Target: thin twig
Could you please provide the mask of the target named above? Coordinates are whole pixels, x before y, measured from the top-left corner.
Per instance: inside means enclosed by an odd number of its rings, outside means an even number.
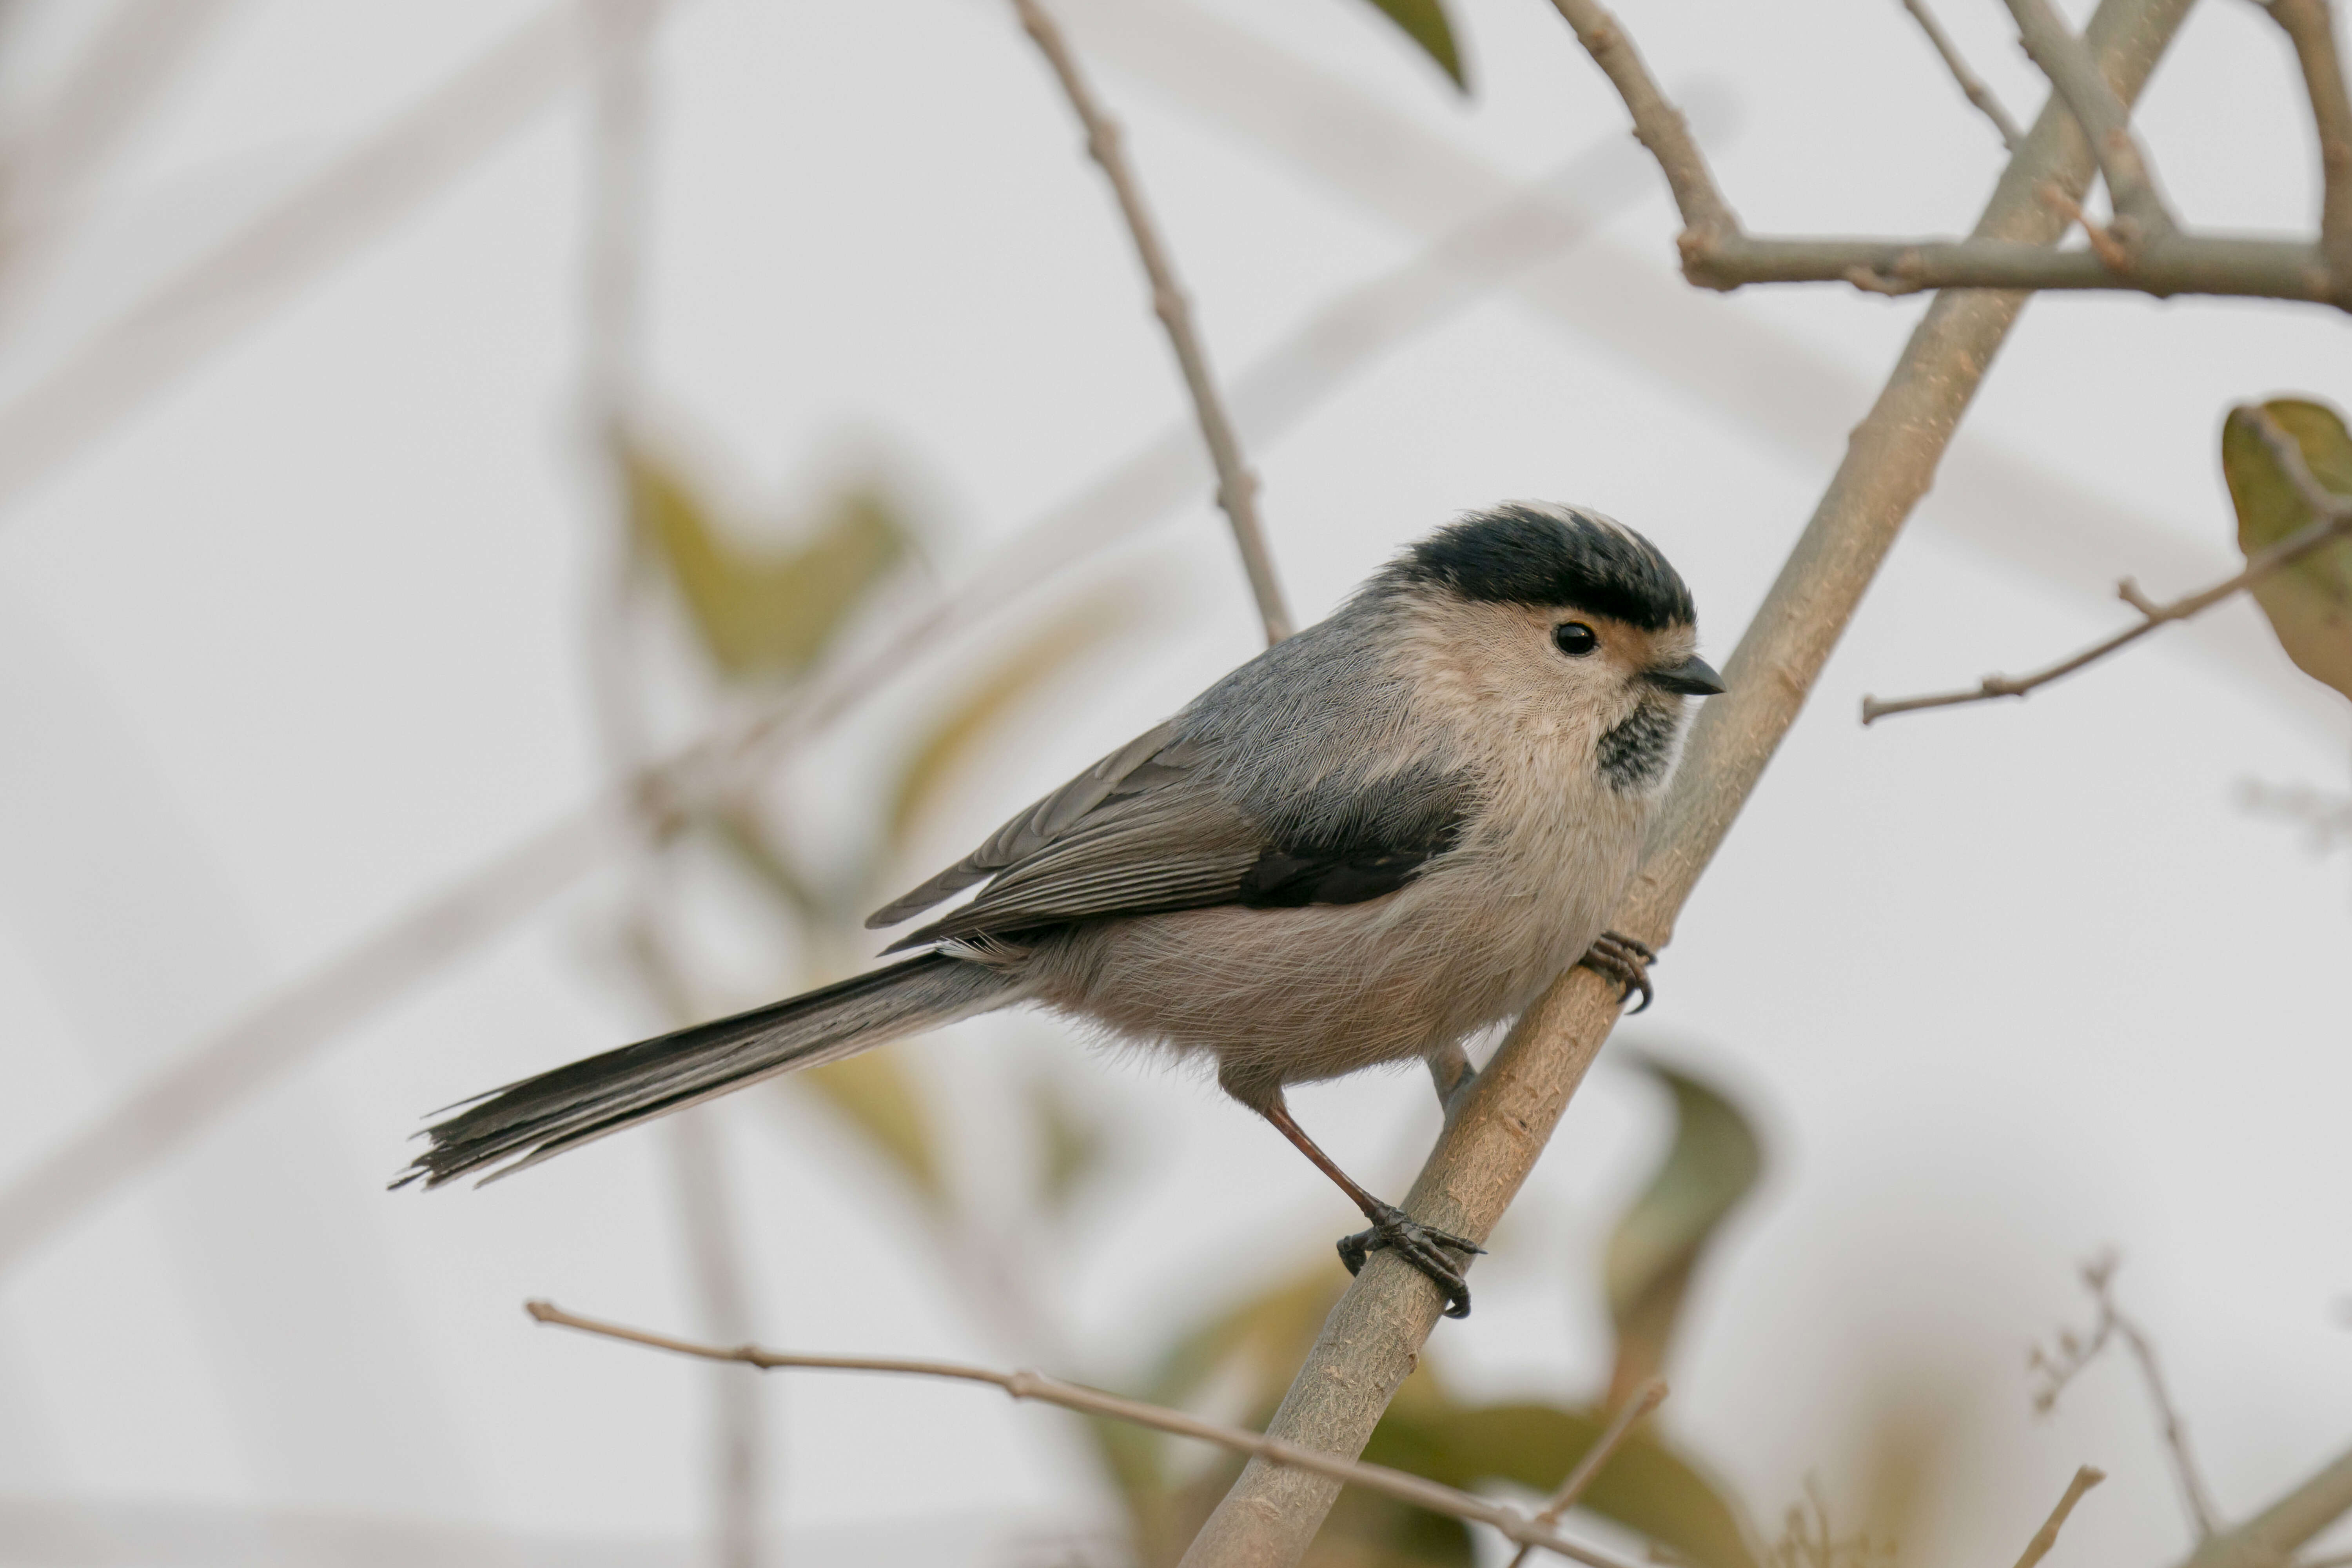
[[[1636,139],[1657,159],[1685,226],[1678,243],[1685,259],[1741,233],[1739,222],[1723,195],[1683,113],[1659,88],[1640,54],[1616,17],[1594,0],[1553,0],[1556,8],[1625,102]]]
[[[2332,275],[2338,300],[2352,300],[2352,104],[2328,0],[2258,0],[2292,40],[2301,68],[2319,142],[2323,182],[2320,247]]]
[[[2192,1529],[2200,1542],[2213,1537],[2219,1527],[2219,1512],[2191,1454],[2185,1426],[2163,1378],[2153,1343],[2143,1330],[2116,1307],[2111,1287],[2119,1258],[2111,1251],[2086,1261],[2080,1271],[2085,1289],[2093,1297],[2098,1315],[2086,1337],[2062,1331],[2055,1355],[2035,1347],[2028,1363],[2047,1379],[2034,1397],[2035,1408],[2045,1413],[2053,1407],[2063,1390],[2114,1341],[2120,1338],[2131,1352],[2158,1420]]]
[[[2087,1492],[2106,1479],[2105,1472],[2085,1464],[2078,1468],[2059,1501],[2028,1544],[2015,1568],[2034,1568],[2050,1551],[2072,1511]]]
[[[2118,584],[2118,595],[2141,612],[2142,621],[2056,663],[2025,676],[1990,675],[1975,689],[1890,700],[1864,697],[1861,711],[1864,726],[1888,715],[2026,695],[2115,652],[2163,626],[2188,619],[2340,540],[2352,539],[2352,497],[2333,495],[2312,474],[2296,443],[2260,406],[2245,405],[2241,408],[2315,516],[2311,523],[2252,554],[2242,571],[2209,587],[2164,605],[2152,604],[2128,578]]]
[[[1247,465],[1211,369],[1192,309],[1121,143],[1122,129],[1102,109],[1059,27],[1036,0],[1011,0],[1023,26],[1046,59],[1085,131],[1087,150],[1108,179],[1150,286],[1152,305],[1177,358],[1218,478],[1217,500],[1228,517],[1270,646],[1286,638],[1295,627],[1281,588],[1256,503],[1259,481]]]
[[[1578,1461],[1534,1520],[1546,1527],[1556,1524],[1577,1502],[1642,1419],[1655,1410],[1670,1392],[1664,1381],[1654,1379],[1641,1389],[1635,1398],[1620,1408],[1589,1451]],[[1507,1568],[1522,1568],[1535,1548],[1525,1544],[1512,1559]]]
[[[729,1347],[699,1343],[574,1314],[544,1300],[531,1300],[524,1308],[534,1321],[699,1359],[740,1363],[762,1370],[833,1370],[925,1377],[984,1384],[1000,1388],[1016,1400],[1033,1400],[1213,1444],[1279,1466],[1297,1468],[1389,1496],[1414,1506],[1494,1528],[1516,1542],[1541,1547],[1594,1568],[1636,1568],[1633,1561],[1568,1538],[1517,1509],[1392,1468],[1317,1452],[1255,1433],[1025,1370],[1007,1372],[964,1363],[927,1359],[792,1353],[748,1344]]]
[[[2107,183],[2114,211],[2133,225],[2126,242],[2133,245],[2171,235],[2177,226],[2156,187],[2147,160],[2130,130],[2129,111],[2097,68],[2087,49],[2045,0],[2005,0],[2015,19],[2027,54],[2049,79],[2083,129]]]
[[[1867,416],[1853,428],[1836,474],[1726,668],[1728,692],[1703,710],[1645,846],[1640,868],[1610,924],[1655,947],[1664,942],[1802,706],[1885,556],[1931,482],[1956,429],[2025,303],[2017,294],[1973,290],[1941,294],[1926,311]],[[1401,1207],[1422,1222],[1475,1240],[1489,1235],[1536,1162],[1621,1012],[1614,990],[1589,970],[1570,970],[1529,1007],[1462,1099]],[[1332,1310],[1276,1415],[1271,1435],[1335,1454],[1360,1452],[1438,1321],[1444,1300],[1423,1276],[1389,1253],[1373,1255]],[[1185,1553],[1189,1568],[1286,1568],[1306,1553],[1337,1492],[1328,1480],[1252,1463]],[[2048,245],[2063,223],[2032,194],[2045,180],[2079,192],[2093,173],[2087,153],[2063,116],[2045,112],[2002,177],[1978,226],[1984,237]],[[2087,37],[2119,93],[2135,99],[2184,18],[2191,0],[2103,0]]]
[[[2005,149],[2014,153],[2024,132],[1984,81],[1973,72],[1925,0],[1902,0],[1903,5],[1918,25],[1968,100],[1993,124]]]

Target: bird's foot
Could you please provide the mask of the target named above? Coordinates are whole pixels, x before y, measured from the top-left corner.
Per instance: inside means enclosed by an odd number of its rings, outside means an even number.
[[[1395,1207],[1384,1204],[1367,1213],[1373,1228],[1342,1238],[1338,1244],[1339,1255],[1351,1275],[1360,1272],[1370,1250],[1393,1249],[1442,1289],[1448,1299],[1444,1315],[1457,1319],[1468,1316],[1471,1299],[1461,1270],[1441,1249],[1450,1249],[1470,1255],[1482,1254],[1485,1249],[1465,1238],[1425,1226]]]
[[[1657,959],[1654,951],[1642,942],[1615,932],[1603,932],[1578,963],[1619,984],[1621,1004],[1638,991],[1642,1001],[1632,1010],[1634,1015],[1647,1009],[1654,998],[1654,989],[1647,974],[1647,966]]]

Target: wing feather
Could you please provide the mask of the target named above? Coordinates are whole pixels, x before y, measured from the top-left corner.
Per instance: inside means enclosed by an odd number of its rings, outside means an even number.
[[[1191,759],[1189,746],[1174,741],[1177,721],[1171,719],[1135,738],[1002,826],[971,854],[922,885],[875,911],[865,922],[868,930],[894,925],[1042,850],[1113,795],[1150,789],[1182,776]]]

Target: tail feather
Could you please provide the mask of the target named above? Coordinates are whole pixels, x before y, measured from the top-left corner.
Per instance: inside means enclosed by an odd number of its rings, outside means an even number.
[[[932,952],[778,1003],[612,1050],[494,1090],[426,1131],[427,1148],[393,1185],[403,1186],[421,1179],[428,1188],[502,1162],[488,1179],[503,1176],[568,1149],[785,1070],[822,1065],[903,1036],[1012,1001],[1013,983],[982,964]]]

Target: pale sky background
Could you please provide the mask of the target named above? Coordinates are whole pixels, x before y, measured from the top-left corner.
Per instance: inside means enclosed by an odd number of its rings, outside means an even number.
[[[2185,1539],[2154,1425],[2120,1361],[2038,1420],[2025,1347],[2086,1316],[2077,1261],[2107,1244],[2226,1509],[2249,1512],[2340,1449],[2352,1401],[2352,876],[2236,799],[2243,780],[2347,788],[2352,709],[2296,677],[2246,605],[2027,701],[1863,730],[1863,694],[1921,690],[2039,663],[2119,625],[2122,574],[2164,596],[2229,569],[2232,525],[2215,458],[2232,402],[2287,389],[2352,405],[2352,331],[2308,307],[2075,297],[2030,309],[1810,707],[1691,903],[1656,1007],[1621,1034],[1732,1086],[1759,1117],[1769,1176],[1699,1283],[1665,1420],[1769,1519],[1813,1471],[1835,1490],[1903,1368],[1962,1449],[1942,1507],[1970,1561],[2011,1560],[2079,1462],[2113,1478],[2069,1527],[2069,1561],[2166,1563]],[[577,421],[586,97],[575,85],[378,237],[47,468],[0,511],[0,1184],[210,1029],[584,798],[602,777],[583,654],[603,561]],[[478,1531],[480,1541],[646,1542],[634,1561],[698,1561],[707,1376],[699,1369],[530,1327],[526,1296],[656,1326],[691,1327],[669,1167],[657,1135],[635,1134],[485,1192],[385,1194],[422,1113],[488,1086],[646,1033],[658,1022],[614,972],[615,880],[596,879],[436,975],[25,1257],[0,1280],[0,1563],[345,1562],[257,1545],[122,1545],[143,1510],[284,1510]],[[1580,153],[1581,242],[1376,361],[1280,438],[1256,443],[1275,552],[1302,619],[1321,615],[1401,542],[1500,496],[1574,500],[1650,532],[1691,580],[1706,649],[1727,655],[1922,306],[1827,288],[1708,296],[1671,272],[1672,209],[1623,135],[1622,110],[1539,0],[1452,0],[1478,88],[1463,101],[1360,0],[1071,0],[1061,8],[1133,142],[1218,363],[1238,371],[1349,288],[1407,263],[1424,242],[1266,129],[1304,99],[1269,98],[1236,66],[1200,72],[1226,29],[1361,96],[1423,142],[1532,182]],[[677,0],[657,36],[647,400],[742,513],[786,516],[858,459],[881,461],[939,522],[949,583],[1184,416],[1106,190],[1008,8],[991,0]],[[6,302],[0,447],[16,398],[170,275],[512,29],[529,4],[230,4],[94,195],[39,289]],[[913,1047],[959,1160],[1008,1191],[997,1118],[1052,1070],[1101,1120],[1118,1179],[1072,1226],[1041,1288],[1068,1302],[1079,1373],[1115,1381],[1145,1346],[1220,1302],[1328,1254],[1346,1206],[1280,1140],[1208,1085],[1094,1054],[1035,1019],[982,1020]],[[2001,165],[1896,3],[1623,5],[1665,82],[1696,105],[1730,200],[1774,232],[1964,229]],[[1066,1418],[980,1392],[843,1378],[772,1381],[775,1522],[801,1563],[1004,1562],[1007,1542],[1108,1516]],[[761,1338],[799,1346],[1004,1361],[863,1148],[804,1103],[730,1100],[709,1118],[735,1195]],[[1436,1337],[1458,1381],[1479,1396],[1586,1398],[1606,1374],[1595,1259],[1666,1126],[1647,1080],[1603,1059],[1482,1264],[1475,1315]],[[910,881],[1247,656],[1259,641],[1223,521],[1198,498],[1076,578],[1122,580],[1150,606],[1091,679],[1061,683],[926,827]],[[2210,0],[2154,80],[2142,122],[2164,185],[2194,221],[2298,229],[2317,210],[2315,157],[2290,55],[2252,6]],[[945,637],[781,784],[817,845],[855,830],[856,779],[891,737],[1068,588]],[[1299,1094],[1299,1113],[1342,1163],[1392,1194],[1409,1181],[1436,1111],[1419,1077],[1384,1076]],[[2042,93],[1985,0],[1948,0],[1947,23],[2021,116]],[[29,103],[88,36],[37,7],[8,36],[0,89]],[[1406,144],[1341,133],[1332,156],[1410,184]],[[1489,199],[1459,173],[1423,203],[1444,222]],[[761,1000],[773,976],[742,955],[711,978]]]

